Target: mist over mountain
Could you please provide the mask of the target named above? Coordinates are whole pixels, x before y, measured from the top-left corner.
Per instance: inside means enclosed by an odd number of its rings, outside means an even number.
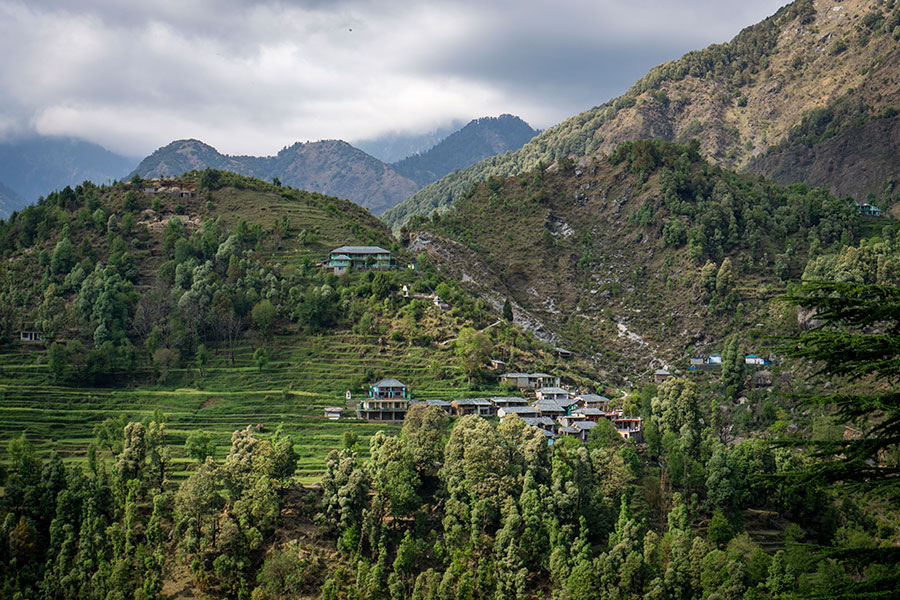
[[[354,146],[387,163],[393,163],[414,155],[428,150],[465,125],[465,120],[455,119],[449,123],[428,132],[417,134],[389,133],[379,137],[370,139],[353,141]]]
[[[505,114],[498,117],[486,117],[473,120],[464,127],[425,152],[413,155],[392,165],[401,174],[415,181],[422,187],[457,169],[466,168],[477,161],[521,147],[538,133],[520,118],[509,114]]]
[[[14,208],[13,207],[21,205],[22,201],[14,191],[0,181],[0,218],[7,218]]]
[[[35,137],[0,144],[0,179],[9,189],[3,194],[9,211],[17,210],[54,190],[79,184],[86,180],[101,183],[120,178],[127,174],[137,161],[110,151],[96,144],[72,138],[48,137]]]

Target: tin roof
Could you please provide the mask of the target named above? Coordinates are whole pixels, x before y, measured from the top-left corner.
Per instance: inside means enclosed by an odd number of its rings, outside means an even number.
[[[331,254],[339,253],[346,254],[379,254],[390,253],[389,251],[377,246],[342,246],[331,251]]]

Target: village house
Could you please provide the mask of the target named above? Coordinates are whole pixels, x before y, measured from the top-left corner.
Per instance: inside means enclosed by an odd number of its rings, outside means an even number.
[[[573,352],[567,349],[560,347],[556,347],[555,350],[556,354],[559,358],[564,360],[568,360],[572,358],[574,354]]]
[[[382,270],[391,268],[394,264],[390,251],[376,246],[342,246],[331,251],[328,266],[334,269],[334,274],[339,275],[351,271]]]
[[[553,420],[547,417],[524,417],[523,420],[526,425],[536,427],[544,431],[554,434],[556,433],[557,425]]]
[[[520,389],[536,389],[553,386],[558,387],[560,383],[560,378],[544,373],[537,373],[533,374],[512,372],[514,373],[506,373],[499,376],[500,383],[510,385]]]
[[[39,331],[24,331],[23,329],[20,333],[19,341],[27,343],[37,343],[43,341],[43,333]]]
[[[579,408],[590,408],[599,409],[603,412],[609,408],[611,402],[609,398],[596,394],[586,393],[588,394],[580,394],[575,396],[575,400]]]
[[[625,439],[633,439],[636,441],[642,441],[642,419],[639,417],[632,417],[620,416],[612,419],[612,421],[619,435]]]
[[[693,372],[698,371],[711,370],[721,368],[721,355],[711,355],[708,357],[694,357],[690,358],[689,370]]]
[[[499,408],[497,412],[498,417],[502,420],[507,417],[512,415],[516,415],[522,418],[535,418],[539,416],[538,411],[534,406],[510,406],[508,407]]]
[[[393,378],[385,378],[370,386],[368,397],[359,403],[358,416],[370,421],[403,421],[409,407],[409,396],[406,385]]]
[[[758,366],[769,365],[770,361],[767,360],[754,354],[749,354],[745,356],[745,364],[747,365]]]
[[[863,216],[876,216],[876,217],[881,215],[881,210],[879,207],[872,205],[868,203],[858,204],[859,214]]]
[[[434,406],[439,408],[449,415],[453,415],[453,408],[451,403],[443,400],[437,399],[429,399],[422,401],[417,401],[411,400],[410,403],[411,406],[421,404],[428,406]]]
[[[597,423],[592,421],[575,421],[569,426],[576,431],[575,436],[579,438],[582,442],[586,442],[589,434],[597,425]]]
[[[568,401],[570,397],[569,391],[558,387],[545,387],[537,390],[536,394],[538,401],[550,400],[557,401]]]
[[[324,409],[324,415],[327,419],[332,420],[339,420],[341,417],[343,412],[343,408],[337,407],[328,407]]]
[[[491,397],[490,399],[496,409],[516,406],[524,406],[528,405],[528,401],[524,397],[516,396],[506,396],[502,397]]]
[[[461,399],[453,400],[451,403],[455,415],[461,417],[466,415],[473,414],[484,417],[488,417],[493,415],[495,410],[491,400],[484,398],[471,398],[467,399]]]
[[[568,411],[555,400],[538,400],[533,405],[538,412],[539,415],[548,417],[555,419],[566,414]]]
[[[654,383],[658,384],[662,383],[671,377],[671,373],[664,369],[659,369],[654,372],[653,377]]]

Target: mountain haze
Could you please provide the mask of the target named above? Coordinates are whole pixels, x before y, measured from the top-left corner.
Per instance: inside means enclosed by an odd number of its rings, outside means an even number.
[[[581,158],[609,152],[618,144],[629,139],[659,138],[683,143],[696,138],[702,154],[715,164],[776,176],[781,182],[804,181],[825,185],[834,192],[864,198],[892,187],[877,174],[846,180],[847,169],[838,167],[840,140],[831,140],[842,132],[854,148],[867,147],[878,173],[895,173],[900,165],[897,153],[864,137],[872,126],[883,131],[897,118],[896,107],[900,97],[900,56],[894,51],[900,34],[900,6],[869,0],[833,1],[798,0],[757,24],[742,30],[732,41],[688,53],[681,58],[653,68],[624,95],[571,118],[537,136],[517,152],[484,160],[461,172],[453,173],[430,185],[385,214],[386,221],[395,229],[412,215],[430,213],[461,197],[470,186],[493,175],[513,175],[566,157]],[[800,146],[813,150],[802,165],[796,164],[798,154],[809,153]],[[877,118],[883,121],[879,126],[866,125]]]
[[[418,153],[424,152],[441,142],[446,137],[462,128],[466,124],[464,120],[455,119],[448,124],[427,132],[418,134],[390,133],[371,139],[352,141],[353,145],[387,163],[393,163]]]
[[[99,183],[123,177],[132,168],[136,161],[109,151],[99,145],[72,138],[38,137],[0,144],[0,181],[7,186],[6,192],[0,191],[5,197],[6,210],[11,211],[20,209],[52,191],[69,186],[74,186],[88,180]]]
[[[0,218],[7,218],[16,206],[22,205],[22,201],[14,191],[0,181]]]
[[[465,168],[480,160],[520,148],[538,133],[519,117],[506,114],[499,117],[486,117],[474,120],[425,152],[410,156],[392,165],[397,172],[415,181],[422,187],[457,169]]]

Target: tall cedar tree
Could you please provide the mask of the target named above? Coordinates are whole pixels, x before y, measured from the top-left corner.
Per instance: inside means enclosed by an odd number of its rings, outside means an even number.
[[[820,460],[794,475],[801,485],[836,483],[854,491],[883,498],[895,507],[900,506],[900,395],[897,385],[900,374],[900,288],[847,282],[806,282],[795,294],[784,299],[790,304],[813,310],[819,325],[784,342],[781,347],[782,353],[793,358],[811,360],[819,366],[819,374],[863,384],[865,392],[838,392],[808,396],[800,400],[807,405],[831,407],[838,421],[857,424],[861,434],[850,439],[808,441],[803,444]],[[834,559],[859,569],[880,569],[883,576],[845,585],[828,593],[831,598],[895,598],[900,585],[900,548],[819,548],[817,559]],[[798,440],[785,440],[782,445],[796,448]]]

